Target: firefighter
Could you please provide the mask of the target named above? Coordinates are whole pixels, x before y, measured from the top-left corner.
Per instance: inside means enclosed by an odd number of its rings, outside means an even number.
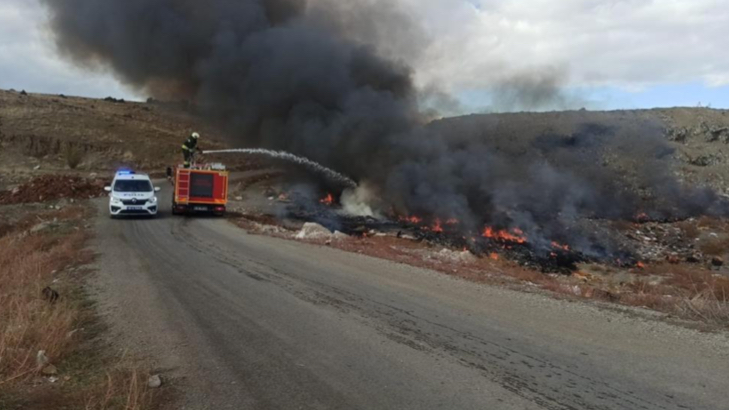
[[[193,132],[187,139],[182,146],[182,150],[184,158],[184,167],[189,168],[194,155],[198,150],[197,145],[200,136],[197,132]]]

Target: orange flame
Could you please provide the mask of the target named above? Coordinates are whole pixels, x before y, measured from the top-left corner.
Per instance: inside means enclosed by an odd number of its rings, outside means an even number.
[[[435,221],[434,225],[432,226],[431,230],[436,233],[442,233],[444,230],[442,226],[441,220],[437,218]]]
[[[646,266],[645,265],[643,262],[639,261],[638,263],[637,261],[636,267],[639,269],[645,269]]]
[[[326,205],[329,206],[333,205],[334,201],[334,198],[332,194],[330,192],[327,196],[321,199],[320,202],[321,203]]]
[[[460,223],[458,219],[454,218],[449,218],[451,219],[446,220],[445,224],[448,225],[456,225]]]
[[[484,228],[482,236],[487,238],[505,242],[512,242],[520,244],[523,244],[527,242],[527,238],[524,236],[524,232],[517,228],[513,228],[510,232],[506,230],[494,230],[494,228],[488,226]]]
[[[420,224],[423,220],[422,218],[415,216],[400,216],[399,219],[400,221],[415,224]]]
[[[489,256],[491,260],[498,261],[500,258],[499,254],[497,253],[491,253]]]
[[[554,240],[551,244],[553,248],[559,249],[562,250],[569,252],[570,250],[570,246],[568,245],[563,245],[555,241]]]

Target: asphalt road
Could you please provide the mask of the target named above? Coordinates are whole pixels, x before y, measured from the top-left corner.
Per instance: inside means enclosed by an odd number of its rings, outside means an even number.
[[[172,217],[166,206],[158,219],[109,220],[104,203],[99,202],[96,246],[99,253],[99,272],[92,285],[115,338],[150,360],[166,379],[174,379],[182,394],[174,408],[211,409],[729,409],[729,342],[726,335],[702,334],[656,321],[585,305],[464,282],[437,273],[333,249],[266,237],[249,235],[221,219]],[[161,199],[163,205],[170,201],[166,186]]]

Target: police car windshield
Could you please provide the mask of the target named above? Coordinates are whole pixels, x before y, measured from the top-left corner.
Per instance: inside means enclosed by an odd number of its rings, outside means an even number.
[[[114,185],[114,192],[148,192],[153,191],[152,185],[149,181],[145,180],[117,180]]]

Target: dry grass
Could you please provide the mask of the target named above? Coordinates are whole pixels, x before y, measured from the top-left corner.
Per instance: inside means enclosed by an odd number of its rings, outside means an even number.
[[[681,221],[675,225],[680,228],[686,237],[690,239],[698,238],[701,234],[701,230],[699,228],[698,224],[694,221]]]
[[[699,248],[704,254],[714,256],[722,256],[728,252],[729,252],[729,235],[724,237],[719,237],[707,239],[700,242]]]
[[[626,305],[646,307],[655,310],[672,314],[682,318],[696,320],[725,327],[729,322],[729,278],[696,266],[663,264],[655,264],[648,267],[644,273],[664,278],[660,283],[639,280],[625,285],[616,293],[618,302]]]
[[[147,385],[149,373],[133,368],[127,368],[121,367],[113,371],[105,374],[104,381],[95,385],[86,395],[84,406],[84,410],[110,410],[114,409],[137,410],[151,408],[155,402],[154,397]]]
[[[68,336],[78,319],[78,308],[66,298],[62,298],[53,304],[42,297],[42,290],[53,283],[53,271],[58,271],[80,259],[79,251],[85,240],[85,234],[76,231],[62,240],[51,235],[10,235],[0,239],[0,281],[2,288],[0,292],[0,384],[34,375],[41,370],[35,361],[39,350],[45,350],[47,356],[53,361],[63,359],[72,349],[72,337]]]
[[[77,330],[81,327],[93,326],[94,313],[79,292],[81,276],[68,274],[68,268],[87,264],[94,256],[83,250],[88,234],[76,227],[89,215],[85,208],[76,206],[57,211],[36,213],[21,220],[0,238],[0,346],[0,409],[11,402],[11,407],[41,409],[76,408],[92,410],[138,410],[154,408],[154,397],[147,385],[148,373],[126,364],[129,359],[111,360],[91,341],[91,333]],[[49,362],[57,368],[59,381],[55,384],[39,382],[44,366],[36,362],[39,350],[44,350]],[[60,228],[31,234],[28,229],[40,220],[55,220]],[[60,293],[60,298],[54,302],[44,299],[43,290],[48,285]],[[73,364],[81,360],[83,364]]]

